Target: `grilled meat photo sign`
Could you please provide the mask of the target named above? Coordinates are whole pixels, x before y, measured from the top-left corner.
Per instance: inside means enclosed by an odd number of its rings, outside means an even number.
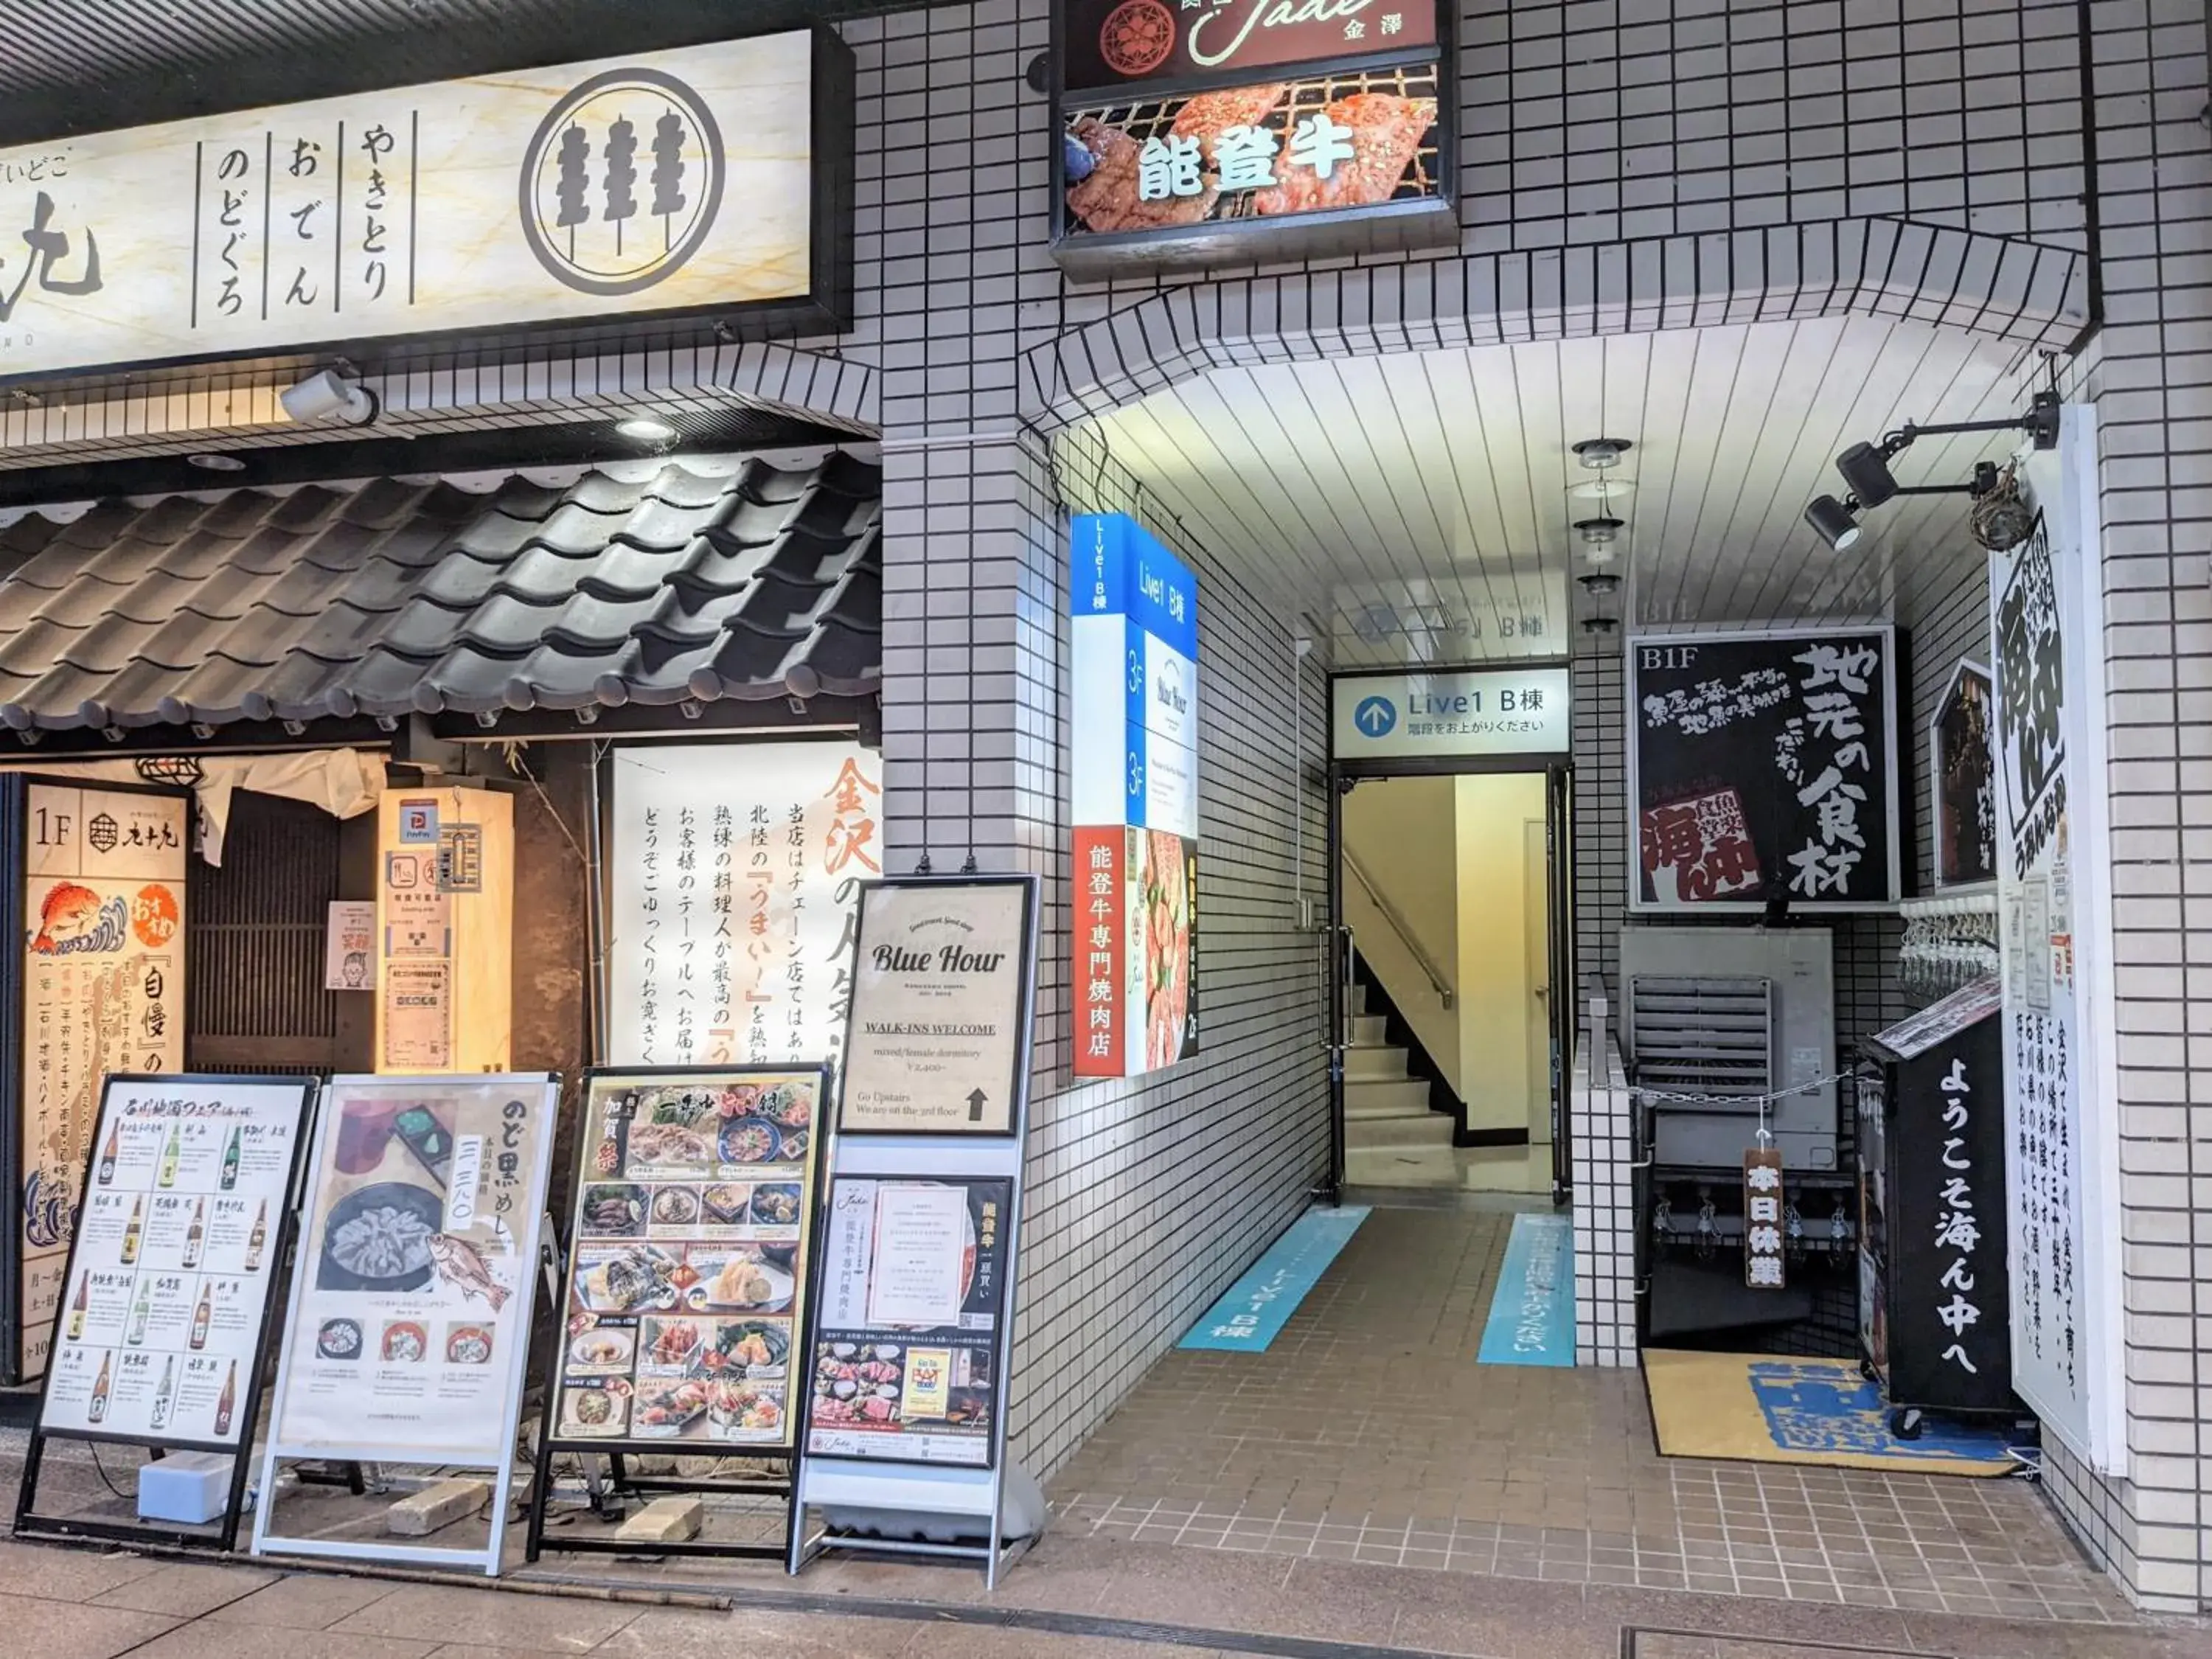
[[[1066,0],[1059,20],[1056,259],[1075,276],[1275,257],[1314,257],[1455,242],[1451,58],[1434,7],[1386,0]]]

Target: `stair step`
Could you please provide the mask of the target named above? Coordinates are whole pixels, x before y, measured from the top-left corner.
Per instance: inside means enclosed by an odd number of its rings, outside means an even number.
[[[1406,1118],[1432,1119],[1449,1124],[1449,1119],[1430,1109],[1429,1085],[1425,1079],[1401,1079],[1395,1080],[1347,1080],[1345,1086],[1345,1108],[1347,1120]]]
[[[1401,1081],[1408,1076],[1407,1050],[1401,1047],[1375,1045],[1352,1047],[1345,1053],[1345,1069],[1347,1081]]]
[[[1379,1046],[1387,1042],[1388,1016],[1358,1014],[1352,1018],[1352,1042],[1363,1046]]]
[[[1391,1148],[1449,1148],[1454,1127],[1451,1119],[1440,1113],[1425,1112],[1416,1115],[1347,1117],[1346,1127],[1346,1152]]]

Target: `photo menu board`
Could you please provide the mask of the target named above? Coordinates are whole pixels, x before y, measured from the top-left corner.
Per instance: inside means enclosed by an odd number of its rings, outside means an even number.
[[[526,1346],[558,1088],[544,1075],[338,1079],[329,1085],[318,1133],[270,1439],[272,1455],[362,1455],[416,1462],[496,1462],[511,1442]]]
[[[810,1455],[985,1468],[991,1465],[1011,1246],[1012,1182],[1006,1178],[875,1179],[838,1177],[832,1185],[823,1251],[823,1298],[812,1352],[806,1449]]]
[[[723,1067],[590,1073],[571,1224],[565,1325],[556,1360],[550,1442],[599,1449],[639,1443],[660,1449],[740,1448],[772,1455],[795,1445],[791,1377],[803,1358],[827,1068]]]
[[[42,1432],[217,1449],[239,1445],[250,1429],[250,1407],[311,1085],[297,1081],[130,1077],[111,1079],[103,1091],[90,1172],[40,1419]]]

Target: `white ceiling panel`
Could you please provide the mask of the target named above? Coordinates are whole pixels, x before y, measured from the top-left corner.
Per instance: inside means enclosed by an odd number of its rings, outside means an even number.
[[[1595,607],[1640,627],[1899,616],[1902,594],[1976,555],[1965,538],[1966,496],[1901,497],[1867,517],[1865,535],[1847,554],[1832,553],[1802,521],[1813,495],[1844,493],[1832,459],[1856,440],[1875,441],[1902,423],[2004,418],[2024,410],[2029,365],[2008,344],[1913,322],[1856,316],[1215,370],[1103,416],[1094,425],[1112,455],[1257,592],[1313,622],[1340,666],[1374,665],[1563,652],[1571,644],[1571,579],[1603,567],[1626,577],[1623,594]],[[1964,483],[1977,459],[2002,458],[2017,440],[1993,434],[1922,439],[1895,464],[1901,483]],[[1605,435],[1633,443],[1601,501],[1570,493],[1599,477],[1577,464],[1572,444]],[[1609,564],[1594,564],[1571,526],[1604,511],[1626,522]]]

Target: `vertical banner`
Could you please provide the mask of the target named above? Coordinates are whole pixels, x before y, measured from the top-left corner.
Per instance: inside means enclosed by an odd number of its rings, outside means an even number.
[[[15,1178],[16,1343],[4,1362],[20,1382],[43,1373],[103,1080],[110,1073],[176,1073],[184,1068],[184,936],[190,797],[169,792],[82,787],[26,780],[16,785],[21,850],[18,1074],[20,1108],[11,1160]]]
[[[2088,410],[2063,408],[2059,448],[2032,453],[2024,470],[2039,511],[2035,532],[2016,548],[1990,556],[1992,660],[1999,817],[1997,871],[2002,949],[2007,1174],[2014,1387],[2053,1433],[2100,1473],[2118,1474],[2126,1455],[2120,1310],[2118,1090],[2114,1054],[2100,580],[2094,417]]]
[[[1131,1076],[1170,1066],[1197,1052],[1199,1012],[1194,970],[1199,852],[1197,586],[1191,573],[1127,514],[1099,514],[1073,520],[1071,559],[1073,907],[1071,981],[1076,1000],[1074,1073],[1087,1077]]]
[[[1992,685],[1989,670],[1964,659],[1957,666],[1929,728],[1934,877],[1937,887],[1975,885],[1996,879],[1998,831],[1995,757],[1991,744]]]
[[[837,1057],[852,993],[852,955],[860,884],[881,876],[881,757],[853,741],[776,743],[657,744],[620,749],[613,754],[609,939],[612,970],[607,1052],[613,1063],[643,1066],[794,1065]]]

